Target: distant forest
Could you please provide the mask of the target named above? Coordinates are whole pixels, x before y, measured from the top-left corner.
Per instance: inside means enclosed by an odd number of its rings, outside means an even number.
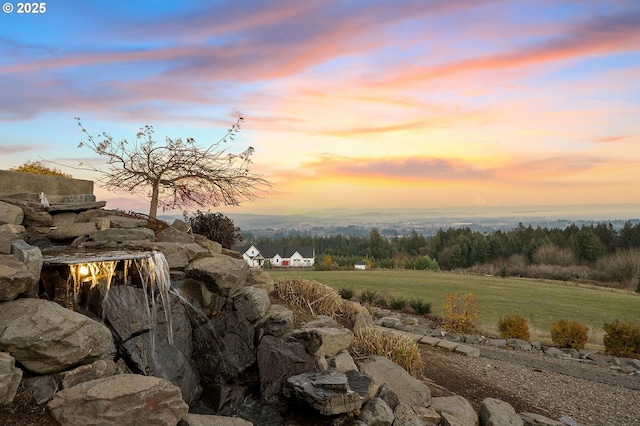
[[[607,283],[612,286],[640,290],[640,223],[627,222],[617,231],[610,222],[579,226],[573,224],[562,229],[554,228],[525,226],[521,223],[512,230],[487,233],[472,231],[469,227],[441,229],[433,236],[427,238],[413,230],[409,235],[384,237],[376,227],[371,229],[368,236],[347,236],[339,235],[323,236],[295,235],[273,239],[243,234],[245,244],[270,244],[290,246],[313,246],[316,253],[316,268],[351,268],[356,261],[365,260],[370,267],[388,268],[460,270],[471,272],[507,276],[521,276],[567,280],[589,280]]]

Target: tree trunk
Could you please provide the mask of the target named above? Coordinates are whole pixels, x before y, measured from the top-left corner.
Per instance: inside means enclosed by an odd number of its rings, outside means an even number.
[[[152,186],[152,192],[149,216],[150,219],[156,219],[158,203],[159,191],[159,182],[154,182]]]

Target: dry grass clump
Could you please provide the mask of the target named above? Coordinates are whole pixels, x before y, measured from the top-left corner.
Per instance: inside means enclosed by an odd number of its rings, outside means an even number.
[[[363,313],[367,312],[366,308],[356,302],[345,300],[332,288],[314,280],[302,279],[280,279],[275,282],[274,296],[289,304],[295,306],[312,315],[323,315],[343,320],[352,326],[356,315],[361,312]]]
[[[368,315],[367,308],[356,302],[345,300],[334,289],[314,280],[300,279],[280,279],[275,282],[274,296],[279,299],[312,315],[324,315],[343,320],[352,327],[357,314],[360,313]],[[408,336],[392,331],[381,330],[371,327],[362,327],[355,331],[354,338],[350,351],[354,359],[362,359],[372,355],[385,356],[404,368],[408,373],[415,377],[420,377],[424,366],[416,343]]]
[[[408,373],[415,377],[421,377],[424,365],[416,342],[412,340],[409,336],[395,332],[373,328],[363,328],[356,331],[354,340],[350,348],[351,353],[355,359],[362,359],[372,355],[385,356],[404,368]]]

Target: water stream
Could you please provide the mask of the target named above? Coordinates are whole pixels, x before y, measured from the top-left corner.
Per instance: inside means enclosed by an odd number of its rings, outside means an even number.
[[[171,286],[169,266],[162,252],[154,251],[141,252],[129,251],[71,252],[66,252],[43,254],[43,267],[51,267],[63,265],[68,265],[69,271],[65,291],[65,306],[72,308],[80,303],[81,295],[85,286],[89,285],[89,290],[99,286],[104,292],[102,307],[107,300],[112,285],[117,278],[118,283],[124,285],[131,285],[132,281],[131,273],[137,272],[144,292],[146,312],[155,328],[157,320],[156,291],[159,295],[164,309],[169,343],[173,345],[173,335],[169,293]]]

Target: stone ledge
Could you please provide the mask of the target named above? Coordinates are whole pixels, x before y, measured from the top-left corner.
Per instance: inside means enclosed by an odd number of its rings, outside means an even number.
[[[480,350],[477,348],[468,345],[460,344],[455,348],[454,352],[470,357],[479,357],[480,355]]]

